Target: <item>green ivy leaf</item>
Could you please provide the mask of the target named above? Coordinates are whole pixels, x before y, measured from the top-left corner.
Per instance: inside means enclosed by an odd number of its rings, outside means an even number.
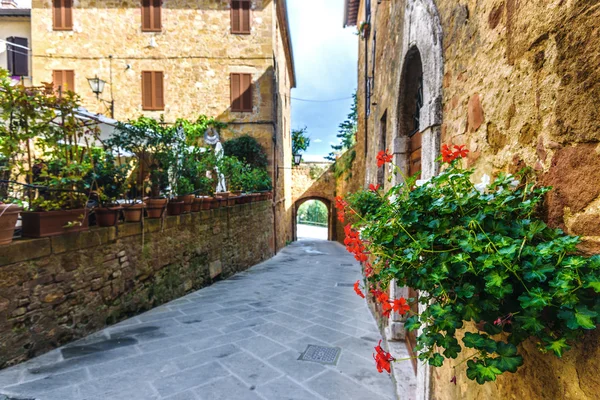
[[[514,373],[517,371],[518,367],[523,364],[523,360],[522,356],[518,355],[516,346],[512,344],[501,342],[497,342],[497,349],[496,351],[499,355],[499,357],[494,358],[489,361],[489,365],[493,365],[503,372],[508,371]]]
[[[577,330],[578,328],[589,329],[594,329],[596,326],[592,320],[598,316],[596,312],[588,309],[587,306],[580,306],[575,309],[575,311],[567,310],[560,311],[557,317],[567,322],[566,323],[568,328],[573,330]]]
[[[571,348],[566,342],[566,338],[562,338],[557,340],[551,341],[549,343],[545,348],[546,350],[553,351],[557,357],[562,357],[564,351],[568,350]]]
[[[502,373],[496,366],[492,365],[487,365],[481,360],[477,361],[469,360],[467,363],[467,377],[472,380],[476,380],[479,384],[483,384],[487,382],[496,380],[496,376]]]
[[[446,358],[450,358],[455,359],[461,351],[462,349],[457,340],[457,339],[450,335],[447,335],[440,338],[436,342],[438,346],[445,348],[445,350],[443,353]]]
[[[418,316],[415,315],[408,318],[405,323],[405,329],[410,332],[410,331],[414,331],[420,328],[421,326]]]
[[[444,361],[444,357],[438,353],[435,353],[428,361],[429,365],[437,367],[441,367],[442,366]]]
[[[530,290],[531,291],[527,294],[520,295],[518,299],[520,301],[523,308],[530,308],[534,310],[541,310],[549,304],[550,297],[548,293],[541,288],[537,287]]]
[[[496,351],[497,345],[495,341],[491,339],[486,335],[476,333],[466,332],[463,341],[466,347],[467,347],[492,353]]]
[[[540,332],[544,329],[544,325],[535,317],[526,315],[522,316],[516,316],[515,319],[521,324],[521,328],[530,332],[536,334]]]

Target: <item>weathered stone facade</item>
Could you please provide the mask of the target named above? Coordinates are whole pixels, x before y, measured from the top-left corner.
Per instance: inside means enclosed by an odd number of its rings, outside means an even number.
[[[366,148],[364,161],[357,157],[356,172],[366,170],[363,186],[378,180],[375,155],[385,147],[395,152],[397,163],[408,170],[406,124],[410,117],[402,108],[415,99],[404,95],[415,82],[406,79],[407,66],[417,50],[423,79],[419,130],[422,134],[421,169],[425,177],[436,172],[435,160],[441,143],[464,144],[470,149],[468,165],[476,168],[474,179],[503,172],[514,173],[527,166],[537,173],[539,182],[554,187],[545,204],[546,221],[584,238],[581,249],[590,254],[600,252],[600,131],[598,98],[600,91],[599,67],[600,51],[594,43],[600,20],[600,12],[595,1],[543,1],[521,2],[514,0],[455,1],[447,0],[405,0],[388,2],[371,2],[370,30],[359,41],[359,127],[357,148]],[[449,381],[453,375],[464,376],[465,365],[447,364],[430,375],[427,367],[420,367],[417,398],[460,399],[490,398],[565,399],[591,399],[597,397],[598,380],[583,371],[594,370],[599,349],[597,335],[592,334],[562,360],[538,352],[533,342],[521,346],[526,365],[516,374],[507,374],[494,383],[481,386],[464,378],[456,386]],[[348,13],[346,23],[351,25],[367,19],[366,1],[348,0],[349,5],[360,5],[357,17]]]
[[[143,226],[138,223],[121,224],[114,228],[94,228],[86,232],[33,240],[17,240],[0,251],[0,368],[17,363],[171,300],[212,283],[214,279],[226,278],[272,256],[273,212],[271,202],[260,202],[196,213],[167,217],[163,220],[145,220]]]
[[[232,34],[230,0],[164,0],[162,8],[162,30],[158,32],[142,32],[140,0],[111,1],[75,0],[73,4],[73,31],[53,31],[52,0],[33,0],[31,13],[33,80],[35,84],[52,81],[52,70],[74,70],[75,90],[82,98],[84,106],[93,112],[109,115],[109,109],[91,91],[87,79],[97,76],[107,82],[102,98],[106,100],[114,99],[114,118],[120,120],[134,119],[142,115],[157,118],[163,117],[168,124],[179,118],[195,119],[202,113],[229,124],[222,133],[225,140],[244,134],[257,138],[268,154],[271,172],[275,183],[275,207],[277,211],[277,247],[281,248],[292,237],[288,227],[291,216],[291,174],[278,167],[291,165],[291,116],[290,91],[296,84],[285,0],[253,0],[251,7],[251,33],[247,35]],[[161,111],[142,111],[142,70],[163,71],[165,109]],[[253,112],[231,112],[230,73],[248,73],[252,74]]]

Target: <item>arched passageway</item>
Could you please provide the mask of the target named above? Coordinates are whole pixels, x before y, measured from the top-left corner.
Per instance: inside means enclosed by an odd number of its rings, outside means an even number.
[[[296,201],[293,210],[293,223],[294,241],[304,237],[316,239],[329,240],[334,240],[334,213],[332,201],[328,199],[320,197],[306,197]],[[322,212],[321,209],[325,210],[325,222],[317,221],[307,221],[307,217],[309,213],[316,214]],[[309,209],[310,206],[313,210]]]

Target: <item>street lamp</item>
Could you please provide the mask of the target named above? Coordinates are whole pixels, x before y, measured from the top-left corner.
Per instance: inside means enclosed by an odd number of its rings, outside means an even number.
[[[294,165],[297,166],[299,166],[301,164],[302,160],[302,155],[300,154],[293,154],[294,161]]]
[[[109,106],[110,115],[114,120],[114,100],[109,101],[102,99],[100,99],[100,95],[103,93],[105,85],[106,85],[106,81],[100,79],[97,75],[93,78],[87,78],[89,84],[93,93],[95,94],[97,99],[105,103]]]

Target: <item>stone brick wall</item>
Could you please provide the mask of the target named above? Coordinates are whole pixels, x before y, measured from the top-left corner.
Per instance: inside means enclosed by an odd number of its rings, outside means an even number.
[[[220,272],[218,279],[223,279],[273,256],[273,210],[270,202],[260,202],[179,216],[167,217],[163,220],[145,220],[144,226],[136,223],[122,224],[115,228],[94,228],[86,232],[33,240],[18,240],[8,246],[0,247],[0,368],[17,363],[171,300],[212,283],[216,273]]]
[[[600,92],[600,50],[595,43],[595,33],[600,27],[600,11],[594,2],[580,0],[568,1],[464,0],[413,0],[388,2],[372,2],[372,28],[367,40],[358,39],[359,53],[359,119],[358,146],[367,146],[367,160],[357,157],[354,171],[365,175],[364,185],[377,178],[377,170],[374,158],[382,143],[381,120],[387,110],[386,146],[396,153],[396,162],[403,166],[407,155],[402,151],[400,103],[402,86],[402,68],[408,48],[416,45],[422,57],[436,60],[435,49],[441,42],[443,53],[443,70],[437,76],[427,76],[428,61],[423,63],[425,92],[434,90],[427,82],[442,81],[440,143],[465,144],[471,151],[467,164],[476,168],[474,179],[479,180],[483,174],[494,175],[500,172],[514,173],[527,166],[536,171],[539,183],[554,186],[545,203],[544,216],[548,222],[584,239],[581,249],[588,254],[600,253],[600,129],[598,100]],[[464,364],[447,363],[442,369],[434,369],[430,385],[422,367],[417,398],[451,399],[506,398],[541,399],[591,399],[596,397],[600,384],[588,371],[594,371],[600,350],[597,333],[591,333],[561,360],[539,353],[533,340],[521,347],[526,365],[516,374],[507,374],[494,383],[481,386],[464,378]],[[374,77],[373,96],[369,105],[371,116],[366,116],[365,77]],[[365,1],[361,1],[358,22],[365,19]],[[443,35],[440,39],[430,33],[439,23]],[[439,149],[430,147],[427,157],[436,156]],[[449,382],[454,374],[460,377],[458,385]]]

